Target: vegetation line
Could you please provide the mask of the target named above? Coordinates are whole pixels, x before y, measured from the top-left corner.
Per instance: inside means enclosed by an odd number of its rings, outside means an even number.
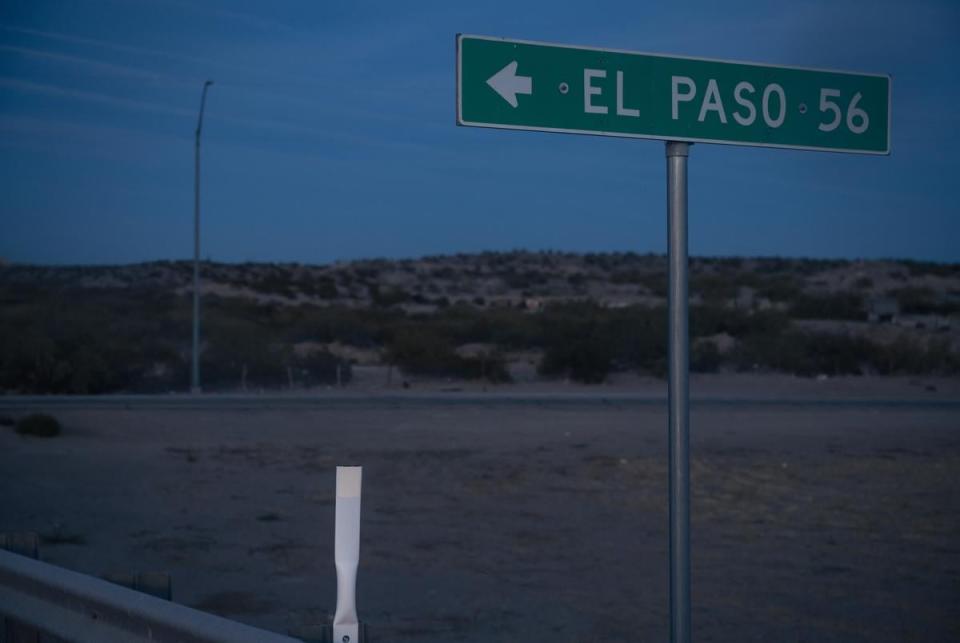
[[[437,257],[401,261],[371,260],[325,266],[207,263],[203,266],[202,379],[206,391],[270,390],[352,385],[359,368],[384,370],[384,384],[398,385],[411,378],[474,379],[496,384],[524,378],[562,378],[588,383],[604,382],[615,371],[664,376],[666,361],[666,263],[663,256],[626,253],[590,254],[513,252]],[[960,374],[960,265],[886,261],[862,262],[781,259],[697,258],[691,261],[691,367],[694,372],[750,371],[791,373],[803,376],[881,374]],[[0,266],[0,389],[9,393],[94,394],[108,392],[141,393],[184,390],[188,381],[190,322],[190,263],[157,262],[117,267]]]

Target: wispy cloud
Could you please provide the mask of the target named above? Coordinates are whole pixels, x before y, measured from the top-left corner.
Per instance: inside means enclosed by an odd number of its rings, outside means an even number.
[[[181,11],[204,15],[252,27],[260,31],[289,33],[295,30],[294,26],[261,16],[229,9],[224,9],[211,6],[207,3],[178,0],[149,0],[149,4],[153,5],[162,4],[175,8]],[[259,6],[271,6],[265,3]],[[143,0],[139,0],[142,5]]]
[[[99,61],[83,57],[27,47],[8,45],[0,45],[0,51],[4,51],[25,56],[60,62],[83,67],[102,73],[126,77],[145,79],[152,81],[166,81],[181,84],[193,83],[203,81],[198,77],[194,79],[189,79],[127,65],[121,65]]]
[[[22,27],[6,25],[0,25],[0,30],[72,44],[106,49],[122,53],[159,57],[189,63],[207,65],[221,65],[223,64],[213,60],[155,49],[121,44],[92,38]]]
[[[359,146],[382,149],[394,148],[422,154],[432,149],[429,145],[398,141],[374,135],[369,136],[348,133],[341,128],[320,128],[277,119],[249,118],[220,114],[215,116],[215,120],[242,129],[255,129],[290,134],[296,136],[300,143],[311,140],[351,147]],[[9,77],[0,77],[0,90],[5,90],[47,96],[60,99],[84,101],[130,111],[156,113],[192,119],[196,118],[196,111],[163,104],[125,98],[107,94],[44,83],[40,83]],[[35,129],[42,120],[34,119],[20,121]],[[51,121],[54,125],[61,126],[59,121]]]
[[[6,50],[12,53],[85,66],[115,74],[154,80],[166,80],[180,84],[199,83],[209,77],[215,77],[219,86],[229,86],[253,95],[312,103],[317,101],[303,98],[305,91],[344,91],[344,82],[316,75],[305,75],[293,73],[285,66],[228,63],[212,58],[194,56],[156,49],[130,45],[70,34],[0,24],[0,30],[71,45],[125,54],[143,60],[144,66],[111,64],[80,55],[63,53],[44,47],[0,44],[0,50]],[[240,49],[226,48],[222,58],[233,60],[256,60],[285,58],[291,60],[318,57],[315,48],[291,45],[280,46],[275,52],[272,47],[243,45]],[[155,64],[158,59],[186,65],[190,70],[203,70],[203,75],[179,76],[149,68],[151,58]],[[391,88],[366,87],[364,92],[386,98],[393,95]]]
[[[89,91],[42,83],[37,83],[16,78],[6,77],[0,77],[0,88],[20,92],[52,96],[60,98],[80,100],[98,103],[120,108],[141,111],[147,111],[177,116],[196,117],[192,111],[161,104],[125,98]]]
[[[219,60],[146,47],[130,45],[72,34],[14,26],[0,24],[0,31],[4,31],[82,47],[98,49],[145,58],[163,59],[169,61],[186,64],[195,69],[202,69],[208,71],[217,70],[241,73],[249,73],[251,69],[247,66],[226,63]],[[33,51],[41,51],[34,48]]]

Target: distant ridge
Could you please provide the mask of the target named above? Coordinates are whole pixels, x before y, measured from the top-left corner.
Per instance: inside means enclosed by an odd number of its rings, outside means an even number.
[[[205,263],[201,264],[203,379],[213,390],[286,389],[351,382],[356,377],[372,377],[386,386],[421,378],[504,382],[557,377],[598,384],[616,372],[662,376],[665,370],[667,265],[664,255],[513,251],[449,255],[397,260],[370,259],[313,266],[296,263]],[[960,374],[960,265],[917,262],[766,258],[692,258],[689,276],[693,371],[783,372],[807,376],[853,374]],[[28,393],[80,393],[184,390],[190,346],[192,262],[157,261],[119,266],[0,266],[0,390]]]

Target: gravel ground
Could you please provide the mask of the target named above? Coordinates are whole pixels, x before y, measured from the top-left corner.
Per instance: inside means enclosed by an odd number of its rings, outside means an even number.
[[[621,405],[477,404],[408,407],[383,403],[345,408],[289,410],[77,410],[58,412],[66,432],[53,439],[26,438],[0,426],[0,531],[40,531],[44,560],[85,572],[170,571],[176,601],[254,625],[287,633],[328,619],[336,599],[332,554],[334,475],[338,463],[365,466],[359,607],[375,641],[625,641],[667,639],[666,420],[663,408]],[[695,407],[693,414],[693,627],[697,641],[960,641],[960,407],[878,407],[867,404],[838,408],[782,405]]]

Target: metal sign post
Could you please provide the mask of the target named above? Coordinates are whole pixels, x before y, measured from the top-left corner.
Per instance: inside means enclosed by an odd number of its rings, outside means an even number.
[[[690,599],[690,539],[689,518],[690,514],[689,431],[689,392],[688,379],[689,357],[688,308],[687,161],[690,143],[669,141],[666,143],[669,267],[669,415],[668,422],[669,464],[670,586],[671,640],[675,643],[687,643],[691,640]]]

